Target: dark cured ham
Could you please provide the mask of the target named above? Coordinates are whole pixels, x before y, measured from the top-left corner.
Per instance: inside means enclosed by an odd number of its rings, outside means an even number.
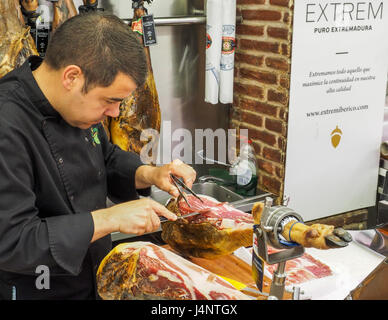
[[[55,2],[53,2],[53,12],[54,10],[53,17],[52,28],[54,32],[64,21],[65,21],[70,18],[76,15],[77,15],[77,11],[73,2],[73,0],[59,0]]]
[[[224,280],[216,275],[165,249],[148,242],[133,242],[131,243],[123,243],[115,247],[102,261],[97,272],[97,286],[99,295],[106,300],[151,299],[198,300],[226,300],[247,299],[247,297]]]
[[[24,22],[18,1],[14,0],[1,0],[0,3],[0,78],[2,77],[15,68],[23,64],[28,57],[32,55],[38,55],[34,42],[30,34],[30,28],[24,26]]]
[[[183,215],[193,212],[199,212],[202,214],[185,219],[180,219],[173,222],[169,221],[162,224],[162,238],[167,243],[175,250],[184,255],[205,258],[214,258],[218,256],[232,253],[235,250],[242,246],[251,246],[253,233],[252,229],[253,225],[253,219],[252,215],[243,212],[232,207],[226,203],[221,203],[202,196],[204,204],[194,197],[188,194],[187,199],[192,207],[190,209],[183,199],[173,200],[166,206],[169,210],[178,214]]]
[[[109,128],[111,141],[125,151],[132,151],[140,154],[143,147],[147,144],[152,144],[153,153],[149,155],[153,164],[156,162],[157,152],[156,152],[159,139],[158,135],[145,137],[146,139],[142,141],[141,135],[144,130],[151,129],[159,134],[161,123],[161,115],[158,97],[152,67],[149,48],[145,46],[144,49],[147,59],[147,64],[148,72],[146,80],[143,86],[137,88],[132,95],[123,101],[120,106],[120,115],[116,118],[110,118],[104,125]],[[139,1],[138,7],[134,11],[132,30],[137,30],[138,26],[138,22],[141,17],[147,14],[146,10],[143,6],[144,1]],[[143,43],[143,37],[138,35],[139,42]]]

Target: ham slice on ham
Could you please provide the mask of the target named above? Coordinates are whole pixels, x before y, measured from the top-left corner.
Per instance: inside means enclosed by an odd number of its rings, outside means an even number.
[[[180,219],[173,222],[169,221],[162,224],[162,238],[176,251],[184,255],[205,258],[214,258],[218,256],[232,253],[235,250],[242,246],[251,246],[253,233],[252,229],[253,223],[253,219],[252,215],[239,210],[226,203],[221,203],[214,199],[204,196],[200,196],[204,203],[191,195],[186,196],[191,207],[182,199],[173,199],[167,204],[167,208],[171,211],[179,215],[183,215],[193,212],[200,212],[200,214],[186,219]]]
[[[123,243],[115,247],[102,261],[97,272],[97,286],[99,295],[104,299],[111,300],[136,299],[167,299],[190,300],[241,300],[249,298],[237,290],[226,281],[214,274],[198,266],[168,250],[151,243],[140,242]]]
[[[197,223],[207,221],[211,223],[216,221],[215,225],[218,229],[222,229],[226,227],[236,227],[247,223],[252,225],[253,221],[252,215],[241,211],[224,202],[219,202],[216,200],[206,196],[201,196],[202,202],[192,195],[188,195],[187,198],[191,207],[182,199],[179,202],[179,210],[182,215],[194,212],[199,212],[202,214],[187,219],[192,223]]]

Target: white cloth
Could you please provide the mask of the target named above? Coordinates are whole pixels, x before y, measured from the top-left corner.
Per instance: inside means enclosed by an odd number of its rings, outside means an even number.
[[[205,101],[212,104],[217,104],[220,99],[220,103],[232,103],[233,99],[233,85],[234,63],[235,35],[236,7],[236,0],[207,0],[207,6],[206,10],[207,20],[206,29],[207,33],[206,60],[205,91]]]
[[[222,47],[220,69],[220,89],[219,96],[220,102],[225,104],[233,102],[233,88],[234,66],[235,37],[236,9],[236,0],[222,0]]]

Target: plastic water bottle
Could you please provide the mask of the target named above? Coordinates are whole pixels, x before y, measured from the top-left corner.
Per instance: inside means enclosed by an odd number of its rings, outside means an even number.
[[[256,194],[256,191],[258,179],[257,173],[258,173],[256,156],[255,155],[255,151],[252,145],[252,141],[250,139],[244,138],[242,146],[240,150],[240,154],[236,163],[232,168],[230,173],[236,176],[236,192],[241,195],[246,196],[252,196]]]

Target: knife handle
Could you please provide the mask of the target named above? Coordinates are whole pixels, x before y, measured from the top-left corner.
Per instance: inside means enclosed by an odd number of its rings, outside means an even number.
[[[188,214],[187,214],[183,216],[179,215],[178,217],[177,215],[177,220],[187,218],[198,215],[201,213],[199,212],[193,212]],[[159,216],[161,223],[164,222],[169,221],[168,219],[162,216]]]
[[[166,217],[160,216],[159,219],[160,219],[160,223],[162,223],[168,221],[169,221]]]

